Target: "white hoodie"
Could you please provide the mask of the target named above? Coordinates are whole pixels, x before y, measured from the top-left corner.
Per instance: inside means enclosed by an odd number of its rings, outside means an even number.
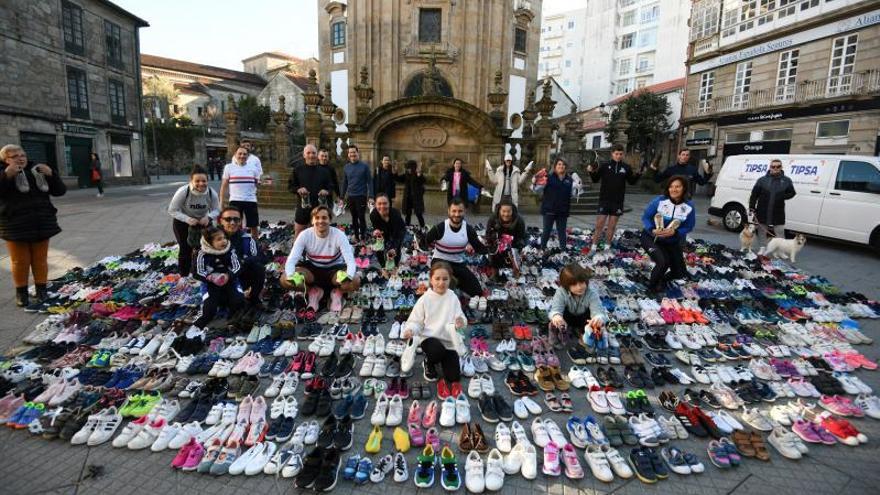
[[[458,317],[465,318],[459,299],[450,288],[441,296],[429,288],[418,300],[413,308],[405,325],[405,329],[412,329],[413,335],[422,339],[433,337],[441,341],[447,349],[456,350],[460,355],[466,352],[462,339],[454,337],[445,326],[450,323],[454,323]]]

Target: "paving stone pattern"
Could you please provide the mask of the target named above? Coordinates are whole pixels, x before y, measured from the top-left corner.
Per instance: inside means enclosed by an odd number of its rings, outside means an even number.
[[[109,443],[92,448],[32,437],[28,433],[0,428],[0,494],[130,494],[149,493],[158,494],[293,493],[310,491],[294,489],[292,480],[265,476],[213,476],[176,472],[168,466],[174,454],[114,449]],[[770,447],[772,460],[766,463],[748,458],[740,468],[722,471],[710,465],[705,451],[706,440],[675,441],[683,449],[694,451],[708,467],[704,474],[687,476],[670,475],[670,479],[648,486],[634,479],[607,484],[593,479],[581,455],[581,462],[587,474],[584,480],[551,479],[539,473],[537,480],[528,481],[519,476],[507,476],[502,493],[516,495],[536,494],[613,493],[627,494],[664,493],[711,495],[732,493],[785,495],[790,494],[876,493],[880,482],[880,421],[861,419],[852,422],[871,439],[868,444],[853,448],[841,445],[810,447],[810,455],[799,461],[786,460]],[[171,240],[170,219],[165,210],[173,188],[180,184],[170,179],[156,185],[111,189],[101,201],[84,191],[75,191],[55,201],[64,232],[52,240],[50,276],[58,276],[73,266],[84,266],[106,255],[127,253],[149,242]],[[862,248],[811,240],[799,257],[798,265],[811,273],[823,275],[847,290],[857,290],[877,299],[880,270],[873,254]],[[0,301],[0,349],[11,348],[45,316],[23,313],[14,307],[5,246],[0,248]],[[439,485],[430,490],[418,490],[410,480],[400,485],[389,479],[381,484],[355,485],[340,479],[334,493],[398,494],[429,491],[443,492]],[[693,236],[737,246],[737,236],[705,224],[701,217]],[[627,200],[634,210],[620,221],[623,227],[638,226],[638,213],[651,197],[631,194]],[[355,443],[347,454],[361,451],[370,429],[368,418],[355,423]],[[590,413],[584,392],[571,389],[577,416]],[[880,372],[859,371],[857,375],[876,390],[880,390]],[[880,321],[861,320],[863,332],[880,340]],[[869,359],[880,359],[880,345],[858,346]],[[442,441],[455,445],[458,429],[442,429]],[[260,212],[269,220],[290,219],[289,211]],[[500,373],[493,373],[498,390],[513,403]],[[393,448],[390,428],[384,428],[383,454]],[[572,218],[569,226],[590,227],[594,218]],[[493,427],[483,422],[485,432],[492,445]],[[567,415],[551,414],[563,429]],[[407,456],[412,474],[416,453],[414,448]],[[706,199],[696,201],[699,214],[706,212]],[[103,471],[93,478],[88,475],[93,465]],[[528,224],[541,224],[538,217],[527,217]],[[472,400],[472,413],[477,421],[480,413]],[[460,469],[464,474],[464,456],[459,455]],[[656,404],[657,389],[649,394]],[[430,221],[441,219],[436,215],[428,215]],[[388,323],[379,329],[387,334]],[[560,356],[566,366],[568,356]],[[366,417],[372,412],[372,399]]]

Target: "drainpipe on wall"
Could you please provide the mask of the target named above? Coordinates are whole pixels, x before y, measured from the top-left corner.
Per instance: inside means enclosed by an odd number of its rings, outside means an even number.
[[[146,164],[147,158],[145,147],[145,138],[143,130],[144,121],[143,106],[143,92],[141,76],[140,47],[139,31],[140,27],[135,26],[135,41],[136,55],[135,74],[137,91],[139,96],[138,101],[138,126],[140,138],[139,140],[142,159],[143,178],[147,184],[151,183]]]

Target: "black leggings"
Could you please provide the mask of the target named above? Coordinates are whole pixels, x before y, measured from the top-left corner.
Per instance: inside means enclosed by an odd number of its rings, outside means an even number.
[[[472,297],[478,295],[482,295],[483,291],[479,281],[472,271],[464,263],[455,263],[435,258],[432,263],[443,261],[450,265],[457,283],[456,287],[462,292]]]
[[[420,346],[425,356],[426,367],[428,367],[440,365],[444,379],[449,383],[458,382],[461,378],[459,357],[458,353],[454,350],[447,349],[441,341],[433,337],[429,337],[422,341]]]
[[[424,228],[426,224],[424,218],[424,208],[420,209],[409,206],[405,206],[404,211],[406,219],[406,226],[412,225],[411,224],[412,213],[415,213],[417,219],[419,223],[420,227]]]
[[[679,242],[655,242],[653,235],[649,232],[643,231],[641,238],[641,244],[655,264],[651,272],[649,282],[649,289],[657,291],[663,289],[663,283],[673,280],[687,277],[687,273],[681,245]]]
[[[352,231],[357,239],[363,239],[366,233],[367,226],[366,225],[367,197],[365,196],[351,196],[348,198],[349,204],[349,208],[352,218]]]
[[[242,290],[245,291],[250,288],[251,289],[249,297],[247,299],[250,304],[258,304],[260,301],[260,296],[263,290],[265,279],[265,267],[257,262],[245,262],[242,265],[238,275]]]
[[[218,309],[222,306],[226,306],[231,314],[238,310],[244,303],[244,296],[238,289],[234,280],[230,280],[222,287],[213,286],[209,288],[208,293],[204,296],[201,309],[193,325],[199,328],[203,328],[215,318]]]
[[[188,243],[188,239],[189,225],[186,223],[174,218],[173,223],[173,231],[177,242],[179,246],[178,263],[178,274],[182,276],[188,276],[191,271],[193,256],[193,250]]]

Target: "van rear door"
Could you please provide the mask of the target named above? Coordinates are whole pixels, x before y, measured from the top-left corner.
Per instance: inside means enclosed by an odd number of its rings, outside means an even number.
[[[786,202],[785,211],[786,220],[785,225],[787,229],[810,234],[818,234],[818,225],[823,202],[824,191],[830,177],[833,173],[833,167],[837,160],[822,158],[797,158],[789,157],[783,159],[783,168],[786,174],[792,181],[797,194],[794,198]]]
[[[855,157],[847,159],[842,156],[833,179],[827,186],[821,211],[818,234],[824,236],[865,244],[869,243],[869,237],[873,229],[880,224],[880,169],[876,163]]]

